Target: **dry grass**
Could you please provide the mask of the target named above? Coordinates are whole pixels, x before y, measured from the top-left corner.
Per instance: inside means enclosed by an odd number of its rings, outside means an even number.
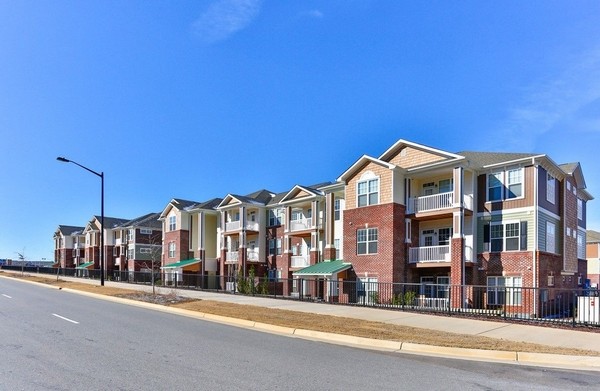
[[[599,352],[585,350],[562,348],[523,342],[516,342],[485,337],[450,333],[405,326],[400,326],[356,319],[283,310],[205,300],[196,300],[174,295],[154,295],[134,290],[95,285],[77,282],[57,280],[53,278],[4,273],[6,277],[22,278],[32,281],[83,291],[138,300],[147,301],[189,310],[288,327],[364,337],[439,346],[492,350],[531,352],[572,355],[600,356]]]

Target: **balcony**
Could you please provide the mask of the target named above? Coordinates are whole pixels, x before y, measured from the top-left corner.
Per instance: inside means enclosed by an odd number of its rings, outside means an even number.
[[[226,221],[225,227],[225,231],[227,232],[236,231],[241,229],[242,225],[240,220],[235,221],[227,222]],[[246,230],[255,231],[259,231],[259,223],[256,221],[247,221],[244,227]]]
[[[409,249],[409,264],[426,263],[450,263],[451,260],[450,255],[450,245],[445,245],[443,246],[433,246],[415,247]]]
[[[419,213],[449,209],[454,207],[454,192],[445,192],[437,194],[419,197],[410,198],[407,213],[411,214],[415,213]],[[473,210],[473,199],[472,195],[464,195],[464,209]]]
[[[257,249],[251,250],[253,249],[249,249],[248,251],[247,249],[247,261],[254,262],[261,262],[259,251]]]
[[[237,251],[228,251],[226,254],[226,262],[237,262],[239,258],[239,252]]]
[[[298,256],[292,256],[291,259],[291,266],[289,267],[296,268],[307,267],[310,265],[310,261],[309,256],[305,255],[300,255]]]

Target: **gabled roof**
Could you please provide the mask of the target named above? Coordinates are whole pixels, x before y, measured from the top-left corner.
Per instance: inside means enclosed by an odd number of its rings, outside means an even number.
[[[289,193],[287,192],[280,192],[282,193],[275,194],[275,195],[268,203],[268,205],[274,205],[279,204],[279,202]]]
[[[288,202],[295,201],[294,198],[298,193],[303,192],[309,194],[301,199],[306,199],[313,198],[319,196],[324,196],[324,192],[317,189],[306,186],[296,185],[281,199],[280,203],[284,203]]]
[[[154,212],[156,213],[149,213],[145,215],[136,218],[128,221],[119,226],[123,228],[138,227],[143,227],[161,229],[163,224],[157,219],[160,217],[160,213]]]
[[[384,153],[378,158],[383,161],[388,161],[391,157],[395,155],[402,149],[406,147],[410,147],[450,159],[454,159],[461,158],[459,155],[438,149],[421,144],[416,143],[401,139],[400,139],[384,152]]]
[[[532,153],[511,153],[489,152],[463,151],[456,154],[462,156],[471,162],[471,168],[480,169],[490,166],[506,163],[512,163],[521,160],[540,156],[540,154]]]
[[[85,227],[76,226],[60,225],[59,225],[56,232],[60,232],[63,236],[68,236],[74,234],[81,234],[83,231]]]
[[[560,164],[559,167],[567,174],[573,176],[577,184],[577,189],[585,189],[586,185],[580,163],[577,162],[573,163]]]
[[[259,206],[266,206],[273,198],[275,194],[267,190],[263,189],[244,196],[235,194],[228,194],[219,204],[216,208],[222,208],[228,206],[232,200],[238,201],[233,205],[242,204],[247,204]]]
[[[349,178],[358,170],[365,164],[371,162],[382,166],[391,170],[398,167],[393,164],[389,163],[376,158],[371,157],[367,155],[364,155],[360,158],[349,168],[338,178],[338,181],[342,181],[342,182],[346,183]]]
[[[600,243],[600,232],[592,230],[587,230],[586,233],[586,243]]]
[[[104,216],[104,229],[114,229],[130,220],[128,219],[109,217]],[[96,222],[99,229],[101,221],[101,216],[93,216],[93,218],[89,221],[84,230],[85,231],[95,230],[91,226],[92,223]]]
[[[164,219],[168,213],[169,213],[172,208],[176,208],[178,210],[184,210],[187,208],[193,207],[195,205],[200,203],[198,202],[174,198],[169,201],[169,202],[160,214],[159,219]]]

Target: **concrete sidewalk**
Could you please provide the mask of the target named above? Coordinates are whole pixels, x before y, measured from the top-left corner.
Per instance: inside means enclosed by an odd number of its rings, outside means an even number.
[[[177,289],[177,294],[184,297],[258,306],[268,308],[352,318],[392,324],[461,334],[482,336],[509,341],[537,343],[542,345],[589,350],[600,352],[600,332],[581,331],[576,329],[563,329],[541,326],[519,324],[497,321],[488,321],[469,318],[422,314],[417,313],[366,307],[352,306],[279,299],[235,294]],[[106,286],[116,287],[148,291],[153,291],[150,286],[105,281]],[[93,284],[99,284],[99,281],[65,277],[60,279]],[[167,294],[173,292],[173,288],[162,288],[156,287],[160,293]]]
[[[501,340],[536,343],[542,345],[589,350],[600,352],[600,332],[580,331],[576,329],[561,329],[496,321],[489,321],[467,318],[432,315],[381,309],[298,301],[232,294],[156,287],[157,293],[166,294],[173,293],[185,297],[309,313],[360,319],[391,324],[469,335],[484,336]],[[386,346],[386,342],[390,343],[386,350],[474,359],[491,360],[574,369],[600,370],[600,357],[584,356],[567,356],[537,353],[481,351],[470,349],[448,348],[388,341],[380,341],[363,338],[324,333],[266,325],[248,321],[216,316],[200,315],[200,318],[268,331],[324,341],[377,349]],[[151,292],[151,286],[106,281],[105,286]],[[60,276],[62,280],[98,285],[100,281]],[[186,312],[166,307],[164,311]],[[139,306],[157,306],[144,303]],[[42,277],[52,277],[47,275],[38,275]]]

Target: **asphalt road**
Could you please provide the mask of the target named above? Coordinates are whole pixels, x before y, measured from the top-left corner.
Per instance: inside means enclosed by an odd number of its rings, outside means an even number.
[[[0,390],[305,390],[421,390],[585,390],[596,389],[600,383],[600,373],[554,370],[516,365],[456,360],[363,350],[258,332],[105,301],[58,290],[0,278]]]

